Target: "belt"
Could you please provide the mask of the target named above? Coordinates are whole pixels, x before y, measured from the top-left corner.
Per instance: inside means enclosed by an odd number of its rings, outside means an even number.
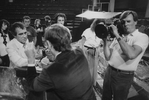
[[[92,47],[89,47],[84,45],[85,48],[86,46],[87,50],[91,51],[90,50],[94,52],[88,52],[93,56],[95,56],[96,52],[96,48]]]
[[[85,45],[83,46],[86,47],[88,49],[95,49],[97,48],[91,47],[89,47]]]
[[[110,65],[109,65],[113,71],[114,71],[125,74],[134,74],[134,71],[126,71],[118,69],[115,68]]]

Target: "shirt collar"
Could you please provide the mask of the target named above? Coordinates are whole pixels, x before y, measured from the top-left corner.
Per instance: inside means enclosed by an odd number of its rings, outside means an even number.
[[[139,31],[138,30],[137,28],[136,30],[128,35],[133,36],[134,36],[135,33]]]
[[[14,40],[17,46],[18,45],[20,47],[24,47],[24,44],[20,43],[15,37]]]

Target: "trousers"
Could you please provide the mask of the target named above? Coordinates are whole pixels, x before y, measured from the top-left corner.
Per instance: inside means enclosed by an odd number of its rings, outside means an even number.
[[[106,70],[104,79],[103,88],[102,100],[127,100],[127,95],[128,97],[129,90],[133,82],[134,74],[134,73],[129,74],[121,72],[122,71],[117,71],[112,68],[112,66],[108,65],[107,69]]]

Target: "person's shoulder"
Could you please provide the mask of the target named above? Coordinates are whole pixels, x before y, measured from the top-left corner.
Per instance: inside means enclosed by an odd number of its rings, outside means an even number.
[[[85,32],[91,31],[91,28],[88,28],[83,31]]]
[[[79,47],[75,47],[77,48],[72,49],[72,53],[73,52],[76,54],[83,55],[83,50]]]
[[[96,39],[99,41],[104,41],[102,39],[96,36]]]
[[[84,36],[88,34],[90,34],[91,30],[92,29],[88,28],[84,30],[82,34],[82,36]]]
[[[11,44],[16,42],[16,39],[14,38],[7,43],[7,44]]]
[[[28,26],[27,29],[28,30],[34,30],[36,29],[32,26]]]
[[[143,33],[144,32],[137,31],[136,33],[138,34],[132,34],[134,35],[140,39],[148,39],[149,38],[147,34]]]
[[[17,45],[17,42],[15,38],[14,38],[7,43],[7,47],[14,46],[16,43]]]

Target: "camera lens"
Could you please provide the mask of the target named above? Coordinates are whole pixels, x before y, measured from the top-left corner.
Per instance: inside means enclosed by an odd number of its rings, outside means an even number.
[[[107,27],[103,24],[97,24],[95,28],[95,30],[96,36],[102,39],[106,38],[108,34],[108,32]]]

